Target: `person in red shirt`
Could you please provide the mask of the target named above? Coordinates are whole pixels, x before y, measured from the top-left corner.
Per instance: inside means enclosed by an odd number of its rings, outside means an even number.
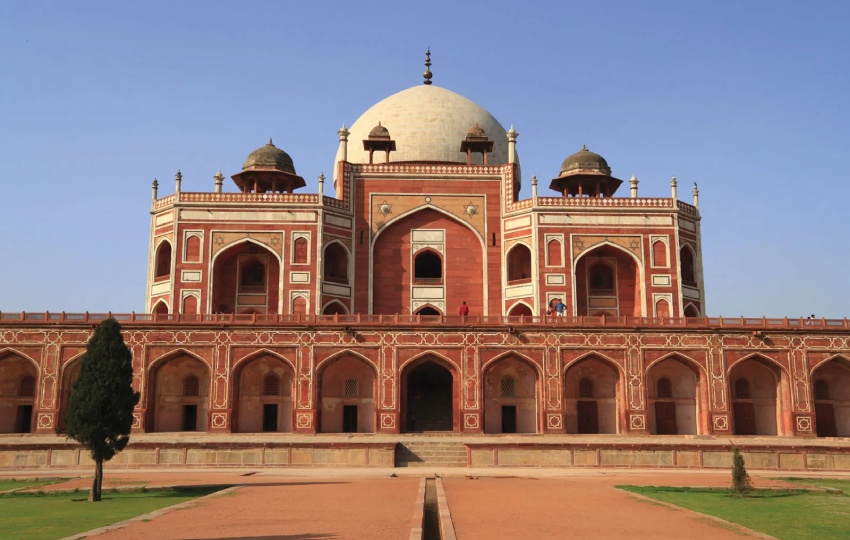
[[[459,314],[464,317],[469,315],[469,308],[466,302],[467,301],[463,301],[459,309]]]

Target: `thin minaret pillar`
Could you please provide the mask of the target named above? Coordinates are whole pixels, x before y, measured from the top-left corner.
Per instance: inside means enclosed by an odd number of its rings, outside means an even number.
[[[510,129],[506,134],[508,141],[508,163],[512,164],[516,162],[516,140],[519,134],[515,130],[512,125]]]
[[[673,201],[678,200],[677,195],[677,180],[675,176],[673,176],[670,183],[671,187],[672,197]]]
[[[156,178],[155,178],[152,183],[152,204],[155,204],[156,201],[158,196],[158,182]]]
[[[223,183],[224,177],[221,171],[219,169],[214,176],[215,186],[215,193],[222,193]]]
[[[694,185],[692,190],[693,198],[693,204],[696,209],[699,210],[699,194],[698,187],[696,182],[694,182]]]
[[[638,198],[638,184],[639,182],[633,172],[633,174],[629,181],[630,187],[630,192],[631,198]]]

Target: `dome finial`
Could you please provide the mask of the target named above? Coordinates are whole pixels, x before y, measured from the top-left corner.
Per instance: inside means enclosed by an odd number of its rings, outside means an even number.
[[[426,53],[426,57],[425,64],[426,68],[424,74],[423,73],[424,79],[424,85],[430,85],[432,84],[431,80],[432,76],[430,69],[431,64],[430,57],[430,48],[429,46]]]
[[[269,141],[267,144],[271,146],[275,146],[273,145],[272,136],[271,138],[270,136]]]

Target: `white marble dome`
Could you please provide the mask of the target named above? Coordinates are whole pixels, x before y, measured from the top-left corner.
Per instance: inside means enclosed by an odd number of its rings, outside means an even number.
[[[396,150],[390,154],[390,162],[413,161],[430,161],[467,163],[467,155],[460,151],[461,143],[476,123],[485,130],[487,137],[494,142],[493,152],[488,155],[488,165],[500,165],[508,162],[508,148],[505,128],[485,109],[463,96],[441,87],[423,84],[409,88],[386,98],[370,108],[351,126],[348,141],[348,161],[354,163],[369,163],[369,153],[364,149],[362,141],[368,138],[370,131],[380,123],[388,130],[391,138],[396,144]],[[383,163],[385,159],[383,152],[375,152],[374,163]],[[473,164],[482,164],[481,154],[473,154]]]

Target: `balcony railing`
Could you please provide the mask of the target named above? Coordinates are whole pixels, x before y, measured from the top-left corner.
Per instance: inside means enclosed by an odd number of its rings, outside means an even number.
[[[39,312],[0,312],[0,326],[51,324],[94,325],[112,316],[123,325],[186,325],[209,324],[295,326],[318,327],[397,326],[496,327],[613,328],[687,328],[697,330],[725,328],[759,331],[766,330],[850,330],[850,319],[764,318],[733,318],[711,317],[675,318],[618,316],[575,316],[553,317],[540,316],[424,315],[390,314],[353,314],[319,315],[297,314],[288,315],[274,314],[142,314]]]

